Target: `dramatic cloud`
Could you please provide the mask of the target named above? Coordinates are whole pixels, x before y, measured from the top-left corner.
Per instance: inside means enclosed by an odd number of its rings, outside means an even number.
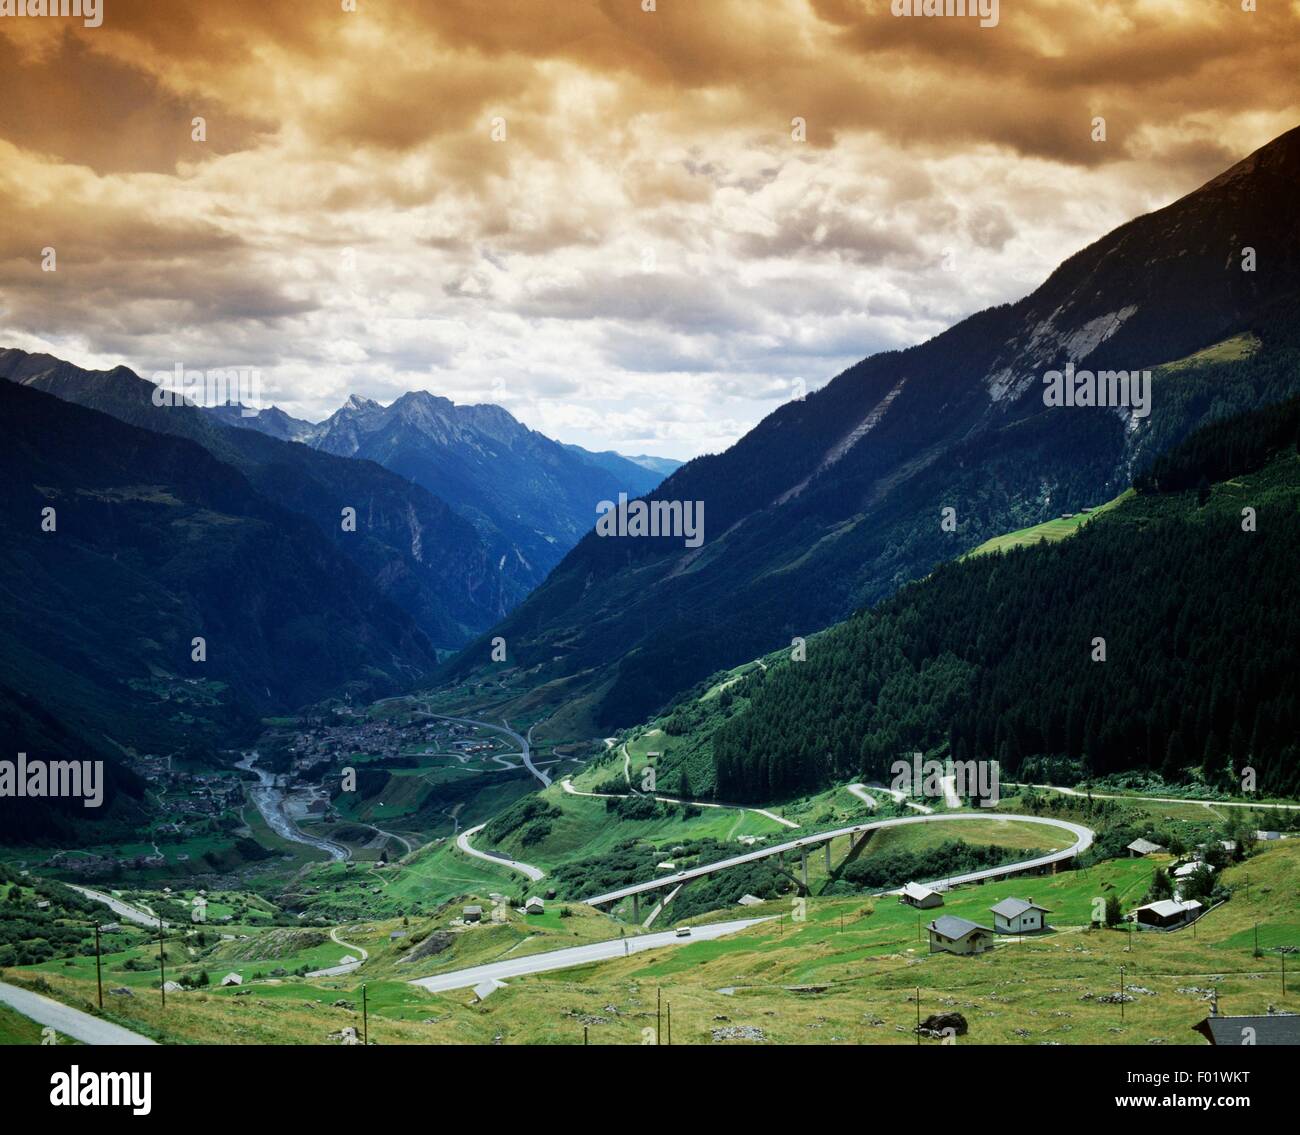
[[[894,18],[889,0],[493,0],[360,0],[354,13],[335,0],[213,0],[192,4],[105,0],[101,28],[62,18],[0,19],[0,343],[143,372],[240,364],[260,367],[267,395],[294,413],[319,418],[353,392],[385,400],[419,387],[463,401],[496,400],[536,428],[589,446],[684,456],[724,447],[778,403],[872,352],[917,342],[978,308],[1024,295],[1066,256],[1130,217],[1169,202],[1299,121],[1300,0],[1243,11],[1238,0],[1020,0],[1002,5],[996,28],[972,18]],[[46,247],[57,251],[57,272],[41,270]],[[1093,141],[1093,118],[1106,118],[1106,141]]]

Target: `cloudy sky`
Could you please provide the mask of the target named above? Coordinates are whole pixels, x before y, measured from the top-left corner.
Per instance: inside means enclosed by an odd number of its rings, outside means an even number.
[[[462,402],[496,401],[543,433],[590,446],[684,457],[724,448],[783,400],[821,384],[864,355],[921,341],[972,311],[1028,293],[1065,257],[1130,217],[1168,203],[1300,121],[1300,0],[1261,0],[1253,13],[1231,0],[1009,0],[990,29],[969,18],[897,18],[886,0],[249,0],[104,0],[102,27],[62,18],[0,17],[0,345],[48,351],[87,366],[129,365],[140,373],[246,365],[260,370],[266,398],[303,417],[322,418],[354,391],[383,401],[422,387]],[[1106,118],[1106,141],[1092,141],[1094,116]],[[55,248],[57,271],[42,271],[43,248]]]

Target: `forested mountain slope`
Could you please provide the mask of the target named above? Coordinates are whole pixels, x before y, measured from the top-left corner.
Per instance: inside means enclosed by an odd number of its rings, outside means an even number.
[[[1213,786],[1239,788],[1242,769],[1255,768],[1261,792],[1294,795],[1300,788],[1300,692],[1295,679],[1300,660],[1300,399],[1202,429],[1165,457],[1132,495],[1068,539],[944,564],[927,578],[808,641],[804,663],[779,654],[722,693],[712,707],[685,700],[662,723],[669,734],[683,735],[698,721],[724,718],[711,735],[715,792],[721,799],[775,800],[851,778],[888,778],[891,763],[915,751],[944,753],[958,759],[997,759],[1006,778],[1055,768],[1094,775],[1149,768],[1173,781],[1194,776]],[[665,766],[661,782],[672,789],[675,772]],[[1098,639],[1104,640],[1104,661],[1096,660]]]
[[[1114,498],[1139,471],[1199,424],[1284,398],[1300,389],[1294,326],[1300,303],[1300,131],[1291,131],[1179,202],[1123,226],[1065,262],[1035,293],[1020,302],[979,313],[917,348],[871,356],[804,400],[782,406],[724,454],[692,460],[653,492],[653,499],[704,502],[705,545],[691,550],[679,539],[586,536],[530,598],[496,628],[535,689],[554,682],[555,698],[585,703],[588,724],[601,730],[640,721],[704,676],[808,635],[995,535]],[[1044,406],[1042,376],[1068,362],[1092,368],[1157,368],[1149,417],[1106,408]],[[490,663],[486,635],[445,669],[452,684]],[[1255,271],[1241,270],[1246,247],[1257,250]],[[955,530],[941,527],[942,509],[955,509]]]

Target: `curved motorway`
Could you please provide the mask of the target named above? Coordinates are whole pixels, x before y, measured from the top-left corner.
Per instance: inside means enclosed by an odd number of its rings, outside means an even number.
[[[599,906],[638,894],[671,886],[791,850],[798,850],[824,843],[835,838],[891,827],[930,822],[967,822],[996,819],[1044,825],[1067,831],[1075,837],[1075,842],[1068,848],[1014,863],[934,881],[946,887],[1032,870],[1076,857],[1092,845],[1095,833],[1089,828],[1067,821],[1034,816],[994,812],[967,812],[963,813],[942,813],[894,818],[853,825],[810,835],[662,877],[583,899],[587,905]]]

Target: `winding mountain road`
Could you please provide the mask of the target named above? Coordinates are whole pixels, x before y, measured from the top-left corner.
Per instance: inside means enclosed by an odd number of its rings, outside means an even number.
[[[726,803],[708,802],[654,795],[653,799],[659,802],[681,805],[687,805],[704,808],[717,808],[751,812],[762,816],[780,825],[795,829],[801,827],[798,823],[777,815],[771,811],[761,808]],[[568,794],[580,797],[626,799],[638,794],[601,793],[587,792],[576,789],[572,784],[570,778],[566,777],[561,782],[562,787]]]
[[[469,856],[501,866],[506,866],[520,872],[535,882],[545,877],[545,872],[536,867],[511,858],[503,853],[479,850],[472,847],[468,841],[485,827],[485,822],[460,833],[456,838],[457,847]]]
[[[1068,821],[1018,814],[990,812],[964,812],[901,817],[863,823],[813,834],[651,880],[583,899],[587,905],[600,906],[634,895],[664,888],[786,852],[808,848],[839,837],[892,827],[931,822],[974,822],[993,819],[1037,824],[1067,831],[1076,838],[1071,847],[1026,860],[989,869],[954,876],[938,881],[944,887],[1031,870],[1076,857],[1092,845],[1095,834],[1091,829]]]
[[[349,973],[360,967],[369,958],[369,953],[365,948],[344,941],[338,935],[338,927],[330,929],[329,938],[344,949],[360,955],[359,959],[349,962],[343,962],[335,966],[307,973],[306,977],[311,978],[334,977]]]
[[[439,714],[429,714],[428,716],[465,725],[470,725],[506,734],[520,746],[520,755],[525,766],[541,783],[544,787],[551,785],[551,777],[531,762],[531,736],[536,723],[529,727],[527,736],[522,735],[512,729],[504,718],[500,725],[487,722]]]

